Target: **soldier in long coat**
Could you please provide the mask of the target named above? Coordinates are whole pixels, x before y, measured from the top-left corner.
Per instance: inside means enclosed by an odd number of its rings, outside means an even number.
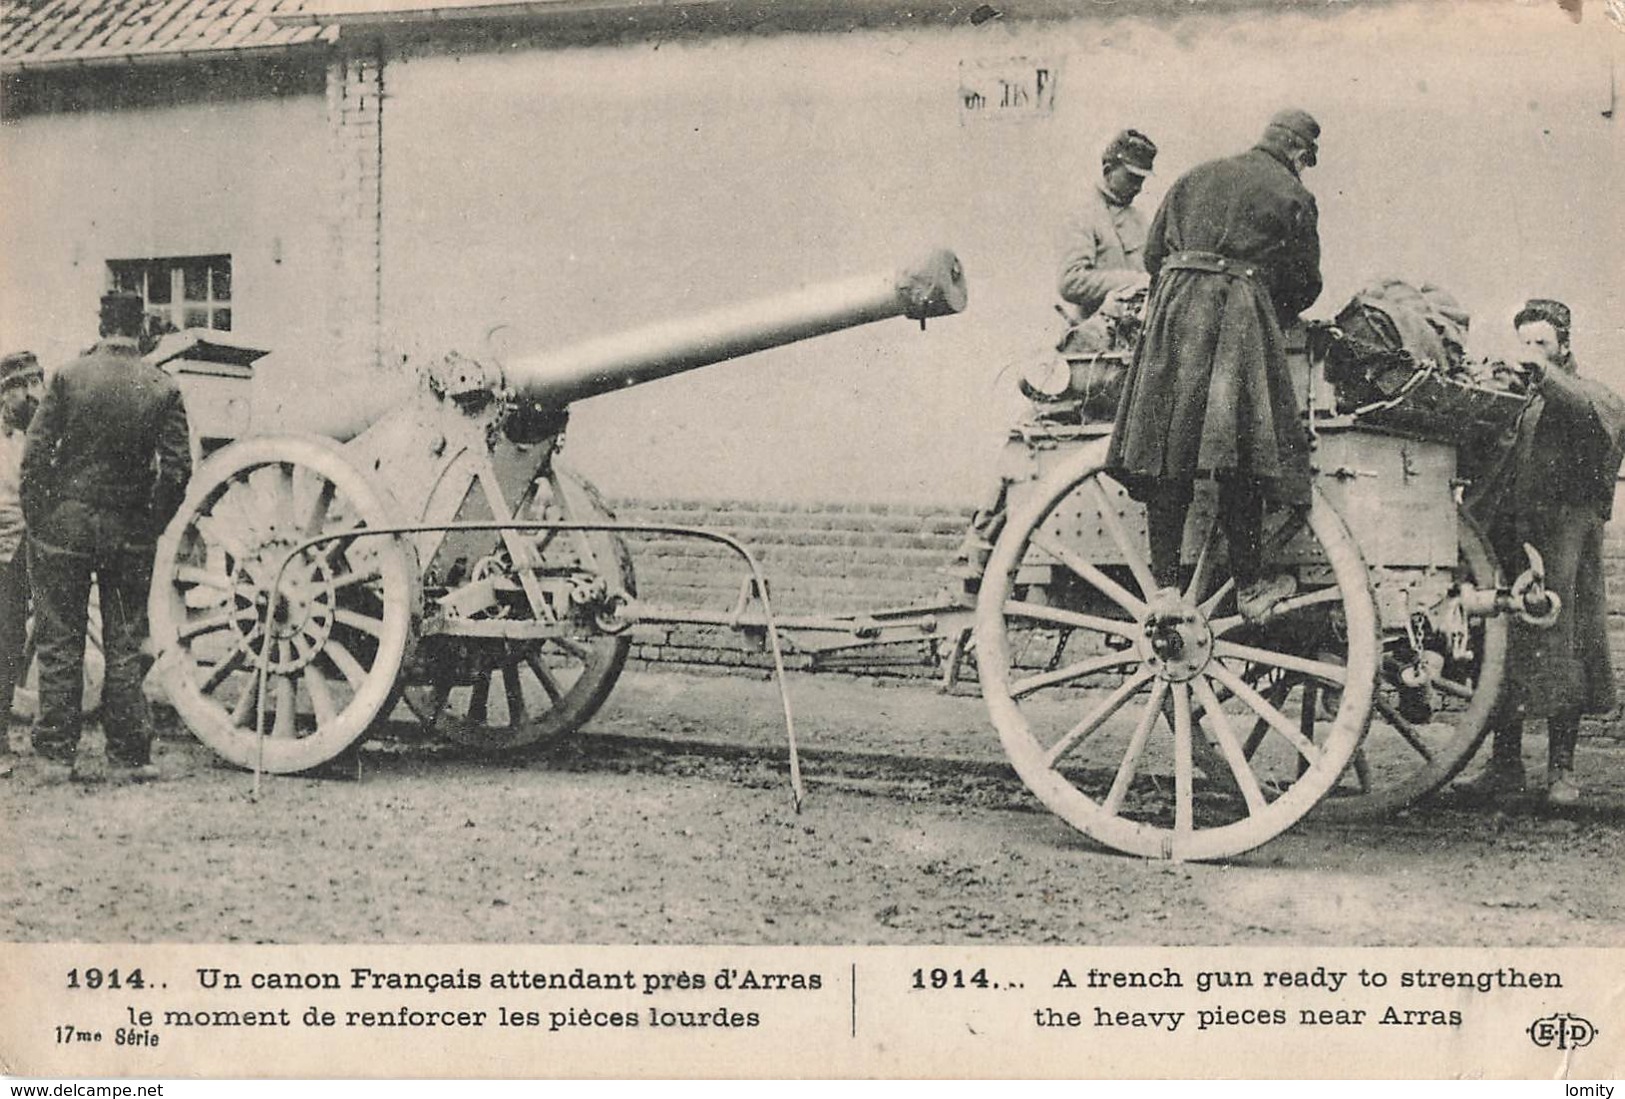
[[[1148,504],[1153,574],[1163,587],[1178,588],[1179,545],[1196,478],[1213,477],[1220,482],[1220,508],[1243,615],[1259,617],[1290,590],[1291,577],[1261,577],[1261,531],[1264,500],[1306,509],[1310,502],[1309,446],[1288,372],[1282,328],[1318,297],[1321,287],[1317,205],[1299,174],[1317,161],[1319,124],[1301,109],[1275,114],[1258,144],[1246,153],[1196,166],[1171,187],[1150,227],[1144,263],[1154,282],[1144,331],[1118,410],[1107,465],[1132,495]]]
[[[1570,312],[1560,301],[1535,298],[1517,314],[1514,324],[1525,346],[1525,367],[1534,395],[1497,467],[1480,478],[1470,502],[1476,517],[1487,526],[1498,556],[1510,573],[1523,556],[1522,543],[1534,545],[1544,557],[1547,587],[1561,598],[1562,610],[1553,628],[1542,629],[1514,620],[1504,695],[1492,722],[1491,763],[1479,777],[1463,786],[1469,794],[1498,797],[1522,793],[1526,783],[1521,749],[1524,719],[1546,718],[1548,729],[1547,801],[1560,806],[1576,804],[1582,794],[1573,777],[1574,751],[1582,715],[1608,713],[1616,703],[1607,629],[1608,611],[1603,562],[1603,530],[1611,514],[1616,477],[1625,453],[1625,401],[1603,384],[1580,377],[1570,347]]]

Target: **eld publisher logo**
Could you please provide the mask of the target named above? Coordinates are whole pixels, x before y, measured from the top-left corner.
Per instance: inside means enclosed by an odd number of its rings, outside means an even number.
[[[1583,1048],[1592,1042],[1598,1031],[1592,1023],[1578,1016],[1568,1013],[1561,1013],[1541,1018],[1530,1024],[1527,1030],[1534,1044],[1543,1048],[1554,1046],[1560,1050]]]

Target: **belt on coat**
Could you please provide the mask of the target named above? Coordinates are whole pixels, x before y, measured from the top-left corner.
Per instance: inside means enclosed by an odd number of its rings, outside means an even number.
[[[1262,264],[1240,261],[1210,251],[1177,251],[1165,259],[1162,265],[1161,270],[1191,270],[1263,281],[1267,281],[1267,270]]]

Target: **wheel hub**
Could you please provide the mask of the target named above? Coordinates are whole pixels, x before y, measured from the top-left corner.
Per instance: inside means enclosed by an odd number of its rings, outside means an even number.
[[[1213,635],[1206,617],[1197,606],[1178,597],[1166,597],[1153,602],[1142,622],[1142,635],[1136,644],[1144,664],[1165,681],[1185,682],[1195,678],[1207,665],[1212,655]]]
[[[278,588],[276,606],[268,617],[272,641],[268,669],[275,674],[289,674],[306,666],[324,646],[331,633],[336,607],[336,600],[327,563],[321,555],[308,550],[287,565]],[[265,641],[260,625],[267,620],[266,611],[277,569],[294,543],[277,540],[265,544],[254,558],[240,563],[232,577],[233,601],[240,610],[253,610],[254,618],[236,623],[244,644],[258,657]]]

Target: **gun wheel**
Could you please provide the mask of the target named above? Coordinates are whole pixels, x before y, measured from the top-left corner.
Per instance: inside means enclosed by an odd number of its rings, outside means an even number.
[[[1317,493],[1308,516],[1308,530],[1320,549],[1314,564],[1296,568],[1297,590],[1260,623],[1247,623],[1234,609],[1234,585],[1220,565],[1222,538],[1210,530],[1185,590],[1159,594],[1150,573],[1143,537],[1127,529],[1133,503],[1100,469],[1104,446],[1081,449],[1039,482],[997,542],[978,596],[976,641],[983,694],[1007,755],[1029,789],[1051,810],[1101,844],[1126,854],[1183,860],[1220,859],[1246,852],[1289,829],[1328,793],[1354,755],[1370,717],[1378,662],[1377,618],[1363,559],[1339,514]],[[1069,546],[1068,530],[1097,531],[1116,549],[1109,562],[1090,562]],[[1332,717],[1317,729],[1304,716],[1317,714],[1323,699],[1336,699]],[[1266,536],[1266,557],[1291,534],[1280,521]]]
[[[420,663],[429,683],[407,687],[405,702],[423,724],[453,742],[479,752],[508,752],[576,731],[598,711],[621,674],[631,648],[630,636],[604,634],[583,623],[569,635],[532,642],[499,641],[474,645],[464,638],[427,638]],[[541,571],[583,566],[612,575],[628,595],[636,592],[633,563],[623,540],[609,532],[558,532],[542,540]],[[614,516],[589,482],[555,463],[544,483],[546,488],[520,508],[521,518],[586,523],[613,520]]]
[[[275,607],[270,607],[274,576],[290,549],[307,538],[389,525],[390,515],[378,492],[333,443],[310,437],[263,437],[233,444],[201,464],[187,500],[159,542],[150,613],[161,679],[173,707],[199,738],[232,764],[280,773],[302,772],[326,762],[360,739],[396,699],[398,676],[412,641],[418,601],[418,577],[412,549],[403,539],[388,535],[330,541],[301,552],[284,572]],[[264,736],[255,732],[263,712]]]
[[[1371,727],[1351,766],[1316,813],[1329,819],[1356,820],[1390,815],[1443,786],[1463,770],[1484,740],[1503,685],[1511,626],[1505,614],[1472,621],[1468,634],[1469,658],[1449,661],[1425,692],[1401,685],[1401,665],[1391,658],[1383,662]],[[1483,590],[1502,584],[1500,565],[1487,537],[1463,509],[1458,516],[1459,561],[1456,574]]]

